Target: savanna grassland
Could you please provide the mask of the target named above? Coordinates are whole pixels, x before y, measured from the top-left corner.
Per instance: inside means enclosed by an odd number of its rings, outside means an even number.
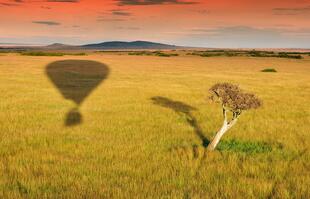
[[[182,54],[170,57],[129,55],[125,53],[110,53],[98,52],[82,56],[76,55],[52,56],[25,56],[13,53],[1,53],[0,61],[0,198],[310,198],[310,105],[310,56],[303,59],[289,59],[273,57],[204,57]],[[84,120],[77,126],[65,126],[66,115],[76,105],[71,101],[65,99],[46,74],[46,68],[50,63],[63,60],[83,60],[100,62],[109,68],[109,74],[93,91],[79,107]],[[242,114],[239,121],[223,138],[217,150],[211,153],[206,151],[207,144],[222,124],[222,111],[220,105],[208,101],[208,89],[217,82],[228,82],[239,84],[242,89],[256,94],[263,102],[263,107]],[[260,72],[266,68],[274,68],[278,72],[268,73]]]

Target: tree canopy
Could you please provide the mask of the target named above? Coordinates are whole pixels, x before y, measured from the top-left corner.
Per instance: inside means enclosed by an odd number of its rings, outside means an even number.
[[[238,85],[236,85],[228,83],[218,83],[213,86],[209,90],[211,94],[210,98],[212,101],[219,102],[223,105],[223,108],[239,114],[244,110],[255,109],[261,106],[263,104],[262,103],[255,95],[251,93],[247,93],[240,89]]]

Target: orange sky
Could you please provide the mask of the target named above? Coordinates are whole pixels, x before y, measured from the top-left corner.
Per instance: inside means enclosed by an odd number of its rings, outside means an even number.
[[[172,44],[193,46],[214,47],[291,47],[310,48],[310,0],[0,0],[0,43],[28,43],[47,44],[57,42],[71,44],[83,44],[93,42],[99,42],[111,40],[123,40],[127,41],[138,40],[147,40]]]

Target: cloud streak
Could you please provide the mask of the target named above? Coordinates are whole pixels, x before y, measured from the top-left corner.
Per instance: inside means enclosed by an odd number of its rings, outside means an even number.
[[[13,3],[0,2],[0,6],[10,7],[15,6],[19,6],[19,4]]]
[[[81,1],[79,0],[47,0],[47,2],[63,3],[78,3]]]
[[[195,1],[191,1],[175,0],[115,0],[117,1],[119,6],[130,6],[147,5],[157,5],[172,4],[176,4],[187,5],[195,4],[199,3]]]
[[[274,15],[297,15],[306,14],[310,14],[310,6],[306,6],[308,7],[294,8],[274,8],[273,11]]]
[[[130,16],[133,14],[124,10],[117,9],[115,10],[111,10],[111,14],[113,15],[122,16]]]
[[[45,25],[52,26],[56,26],[61,25],[61,23],[53,21],[32,21],[32,23],[36,24]]]

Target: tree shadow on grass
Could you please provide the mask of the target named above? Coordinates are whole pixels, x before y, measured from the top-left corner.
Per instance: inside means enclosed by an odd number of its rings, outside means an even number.
[[[109,69],[106,65],[99,62],[87,60],[64,60],[60,61],[56,61],[47,65],[46,70],[46,74],[65,99],[71,100],[77,105],[67,115],[65,122],[65,126],[72,126],[80,124],[82,121],[82,116],[78,109],[87,97],[91,94],[94,89],[98,86],[108,77],[109,73]]]
[[[177,114],[183,114],[186,116],[186,120],[188,124],[192,127],[193,127],[195,134],[199,137],[202,142],[203,147],[207,147],[210,141],[209,140],[204,134],[202,129],[197,121],[197,119],[193,116],[192,111],[198,110],[196,108],[179,101],[175,101],[165,97],[157,96],[156,97],[152,97],[151,99],[155,105],[157,105],[174,110]]]

